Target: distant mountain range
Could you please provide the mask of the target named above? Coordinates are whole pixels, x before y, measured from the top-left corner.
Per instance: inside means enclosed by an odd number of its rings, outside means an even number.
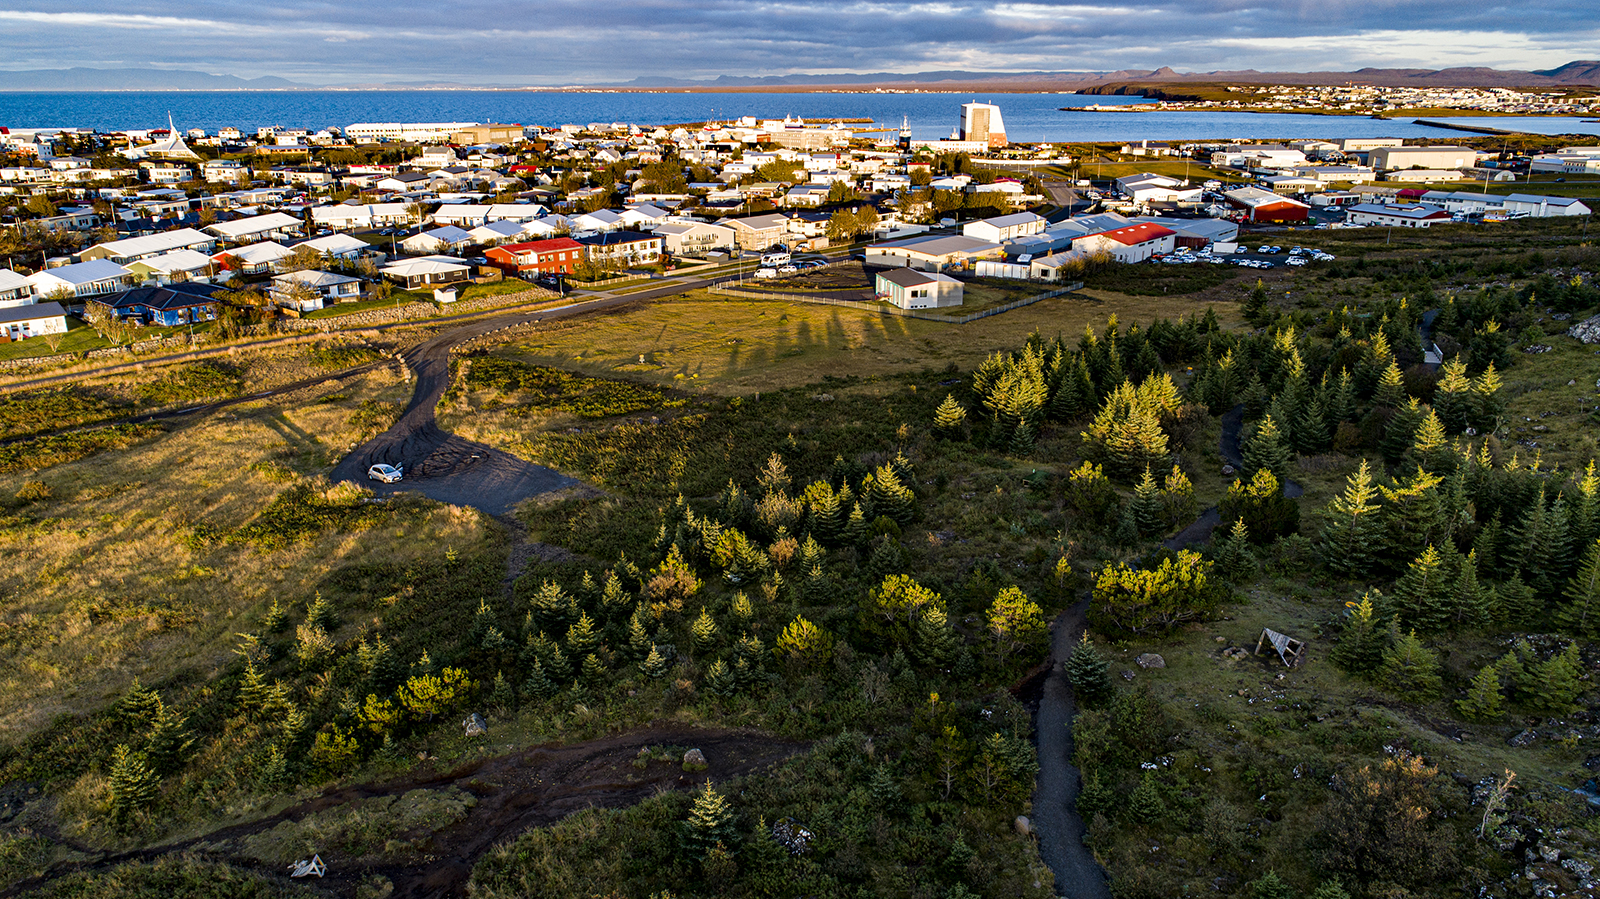
[[[651,76],[620,83],[567,86],[571,88],[713,91],[836,90],[857,87],[869,89],[958,90],[970,88],[999,92],[1037,90],[1063,91],[1120,84],[1245,83],[1301,85],[1336,85],[1350,82],[1384,86],[1450,87],[1523,87],[1600,86],[1600,61],[1573,61],[1555,69],[1531,71],[1501,70],[1478,67],[1460,67],[1434,70],[1366,68],[1351,72],[1261,72],[1256,70],[1179,73],[1169,68],[1104,72],[982,72],[953,70],[909,74],[899,73],[796,74],[776,76],[722,76],[704,80]],[[473,90],[563,89],[513,83],[469,84],[451,81],[378,82],[316,85],[270,76],[250,79],[193,71],[130,68],[104,69],[77,67],[55,70],[0,71],[0,92],[201,91],[265,90]]]

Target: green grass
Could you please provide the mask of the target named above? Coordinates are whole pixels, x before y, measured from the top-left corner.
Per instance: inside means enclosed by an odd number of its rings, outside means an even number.
[[[40,337],[0,344],[0,360],[30,358],[60,354],[81,353],[109,347],[113,344],[101,337],[95,329],[83,321],[69,316],[67,320],[68,330],[54,349],[45,337]]]

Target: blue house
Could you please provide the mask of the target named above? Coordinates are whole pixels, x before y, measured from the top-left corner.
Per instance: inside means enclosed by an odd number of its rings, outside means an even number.
[[[94,305],[105,307],[117,318],[134,320],[141,324],[157,326],[176,326],[213,320],[217,317],[219,302],[212,295],[227,288],[217,285],[192,282],[182,282],[153,287],[142,287],[94,298],[90,302]]]

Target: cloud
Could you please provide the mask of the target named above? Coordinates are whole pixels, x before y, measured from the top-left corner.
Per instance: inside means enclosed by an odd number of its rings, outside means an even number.
[[[639,0],[599,13],[592,0],[455,0],[451,3],[359,0],[145,0],[133,14],[118,0],[0,0],[0,62],[5,69],[59,67],[64,46],[76,66],[126,65],[131,40],[142,58],[167,66],[227,71],[246,77],[270,74],[322,83],[387,79],[546,84],[621,82],[641,75],[687,78],[798,73],[909,72],[961,69],[996,71],[1103,71],[1171,66],[1183,72],[1248,68],[1296,71],[1356,68],[1365,65],[1432,68],[1458,64],[1537,69],[1592,55],[1600,39],[1589,0],[1552,0],[1508,18],[1504,7],[1463,5],[1454,0],[1152,0],[1144,6],[1117,0]]]

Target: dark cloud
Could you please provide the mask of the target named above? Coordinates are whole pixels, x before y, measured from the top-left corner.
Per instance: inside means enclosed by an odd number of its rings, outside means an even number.
[[[1535,8],[1425,0],[1185,0],[1066,2],[1051,0],[913,2],[909,0],[644,0],[614,5],[568,0],[459,0],[455,2],[271,0],[196,2],[146,0],[135,6],[115,0],[0,0],[0,66],[8,68],[159,66],[333,83],[364,80],[452,80],[473,83],[569,84],[620,81],[639,76],[691,78],[722,75],[949,70],[1103,71],[1168,65],[1185,72],[1239,69],[1306,71],[1378,66],[1436,68],[1455,64],[1540,69],[1592,55],[1600,35],[1591,0],[1552,0]]]

